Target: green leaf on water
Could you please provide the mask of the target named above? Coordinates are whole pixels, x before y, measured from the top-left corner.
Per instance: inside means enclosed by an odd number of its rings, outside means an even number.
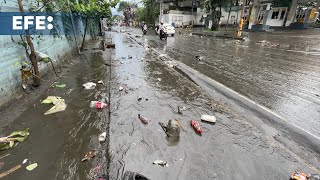
[[[35,169],[38,165],[37,163],[34,163],[29,165],[25,168],[29,171],[31,171]]]
[[[66,84],[56,84],[55,87],[62,88],[66,87]]]
[[[14,65],[15,67],[19,65],[20,63],[21,62],[16,62]]]

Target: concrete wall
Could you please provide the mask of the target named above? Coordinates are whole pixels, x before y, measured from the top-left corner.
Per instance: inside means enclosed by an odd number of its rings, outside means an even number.
[[[178,26],[182,25],[182,21],[184,24],[184,25],[189,24],[190,21],[194,21],[194,25],[204,25],[205,23],[204,19],[203,18],[207,16],[206,10],[198,8],[197,11],[194,12],[194,15],[191,15],[191,12],[186,12],[174,10],[170,10],[168,14],[164,14],[162,18],[162,21],[165,23],[170,23],[168,24],[174,23]],[[230,14],[229,24],[236,24],[238,23],[237,20],[238,19],[240,15],[240,11],[231,11]],[[221,24],[226,24],[227,22],[229,12],[223,9],[222,8]]]
[[[194,21],[195,20],[195,16],[189,15],[184,14],[175,12],[171,13],[170,11],[170,14],[164,14],[162,17],[162,22],[170,24],[175,23],[176,26],[181,26],[183,22],[185,26],[187,24],[191,21]],[[173,14],[174,13],[176,14]]]
[[[266,20],[266,24],[265,25],[273,26],[276,27],[280,27],[284,25],[284,21],[287,13],[287,8],[285,7],[277,7],[279,8],[274,8],[270,10]],[[273,16],[274,12],[279,12],[278,15],[279,16]],[[283,16],[281,16],[282,12],[284,13]]]
[[[0,38],[0,106],[4,104],[10,100],[14,97],[18,89],[22,88],[20,69],[23,62],[31,64],[29,60],[26,56],[26,52],[22,45],[16,43],[20,40],[20,36],[5,36],[1,35]],[[52,58],[55,63],[58,63],[60,57],[64,55],[74,49],[76,49],[76,44],[73,35],[68,38],[62,34],[61,37],[54,38],[53,36],[33,36],[33,41],[36,51],[39,51],[48,55]],[[8,1],[0,0],[0,8],[1,12],[19,12],[16,1]],[[43,74],[50,68],[51,70],[51,64],[47,64],[40,62],[37,64],[39,65],[40,73]],[[82,22],[78,20],[75,24],[77,31],[83,32],[83,27]],[[24,1],[24,8],[27,9],[31,1]],[[79,43],[82,37],[80,36],[76,37]],[[62,21],[59,25],[61,27],[63,26]],[[91,37],[87,35],[88,39]]]
[[[239,11],[231,11],[230,14],[229,24],[235,24],[233,23],[237,24],[238,23],[237,20],[240,16],[241,12]],[[223,9],[222,8],[222,13],[221,13],[222,15],[220,21],[221,19],[221,24],[227,24],[228,16],[229,12]]]

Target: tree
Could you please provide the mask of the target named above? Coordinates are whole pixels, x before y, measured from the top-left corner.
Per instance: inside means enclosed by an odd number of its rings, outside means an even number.
[[[40,86],[41,79],[36,57],[36,52],[30,35],[27,29],[26,32],[26,36],[27,45],[24,43],[24,46],[27,47],[27,46],[28,45],[30,49],[30,55],[26,49],[26,51],[27,55],[31,62],[34,70],[34,82],[36,86]],[[22,15],[24,15],[24,11],[23,7],[22,2],[21,0],[18,0],[18,6],[20,11]]]
[[[138,7],[136,3],[129,2],[125,1],[122,1],[119,3],[118,12],[123,12],[124,19],[128,24],[130,20],[135,19],[135,9],[139,8]]]
[[[123,11],[129,8],[130,7],[130,3],[126,1],[120,1],[119,6],[117,10],[119,12]]]
[[[142,0],[143,5],[143,11],[141,9],[141,13],[143,12],[144,18],[143,22],[144,21],[149,24],[154,24],[156,19],[159,15],[160,9],[159,5],[156,0]]]
[[[207,10],[210,11],[211,15],[212,24],[211,29],[212,30],[218,30],[220,18],[221,18],[221,9],[223,5],[227,2],[223,0],[206,0],[204,5]]]
[[[33,69],[33,75],[34,85],[36,86],[40,86],[41,82],[40,73],[38,65],[36,50],[32,41],[34,39],[29,32],[30,31],[26,29],[25,34],[21,35],[20,34],[21,42],[19,42],[25,49],[26,54],[30,61],[32,65]],[[39,5],[39,0],[36,4],[38,5],[35,5],[31,3],[30,5],[29,12],[48,12],[61,11],[65,10],[66,6],[67,5],[65,0],[44,0],[40,2],[42,2],[42,6],[40,8]],[[23,15],[25,14],[22,2],[22,0],[17,0],[18,5],[20,13]],[[57,35],[57,31],[54,30],[56,29],[52,29],[51,32],[55,36]]]
[[[273,6],[276,7],[290,7],[290,6],[292,2],[292,0],[273,0]]]
[[[119,0],[114,0],[109,2],[101,0],[90,0],[86,1],[82,1],[78,3],[74,2],[73,1],[72,6],[73,10],[77,12],[80,16],[82,18],[85,20],[85,26],[83,39],[80,48],[81,52],[84,48],[85,40],[89,24],[99,23],[100,19],[103,18],[111,18],[111,7],[115,7],[117,5],[118,1]]]
[[[227,28],[229,23],[230,17],[230,15],[232,7],[234,1],[232,0],[230,0],[230,2],[228,14],[227,23],[225,27],[225,32],[227,35]]]
[[[136,20],[140,22],[145,21],[146,21],[146,9],[143,7],[138,7],[136,11]]]

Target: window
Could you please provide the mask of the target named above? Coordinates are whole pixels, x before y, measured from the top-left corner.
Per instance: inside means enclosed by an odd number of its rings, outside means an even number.
[[[282,10],[281,14],[280,19],[284,19],[284,18],[286,11],[284,10]]]
[[[278,19],[279,14],[279,10],[275,10],[272,14],[272,15],[271,19]]]
[[[230,23],[234,23],[235,21],[235,16],[231,16],[231,18]]]

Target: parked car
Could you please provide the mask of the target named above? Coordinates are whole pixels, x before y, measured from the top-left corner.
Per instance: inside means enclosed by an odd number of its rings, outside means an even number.
[[[170,24],[163,24],[163,25],[168,36],[174,36],[175,32],[175,28]],[[159,25],[156,25],[155,28],[155,32],[158,36],[159,34]]]
[[[165,31],[166,31],[168,36],[171,36],[169,35],[174,36],[175,34],[175,28],[170,24],[164,24]]]

